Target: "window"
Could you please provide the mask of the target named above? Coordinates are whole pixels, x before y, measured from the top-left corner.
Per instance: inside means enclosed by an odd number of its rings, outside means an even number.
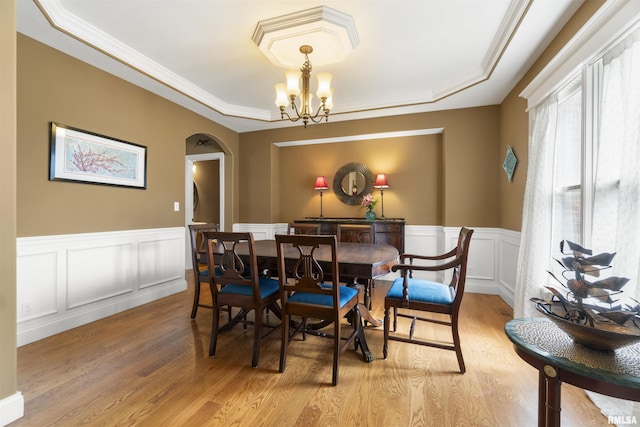
[[[640,33],[639,24],[577,72],[560,87],[538,102],[530,112],[530,130],[529,157],[514,307],[515,317],[529,317],[535,314],[535,309],[529,300],[534,297],[544,297],[544,286],[551,281],[546,270],[556,264],[551,257],[558,257],[558,242],[568,239],[599,252],[617,252],[610,274],[631,279],[624,289],[626,295],[639,300],[640,293],[640,241],[637,237],[640,227]]]
[[[557,248],[557,243],[564,239],[579,242],[583,241],[582,200],[583,191],[582,176],[583,165],[582,98],[582,79],[574,81],[558,95],[558,113],[556,135],[557,139],[554,156],[554,176],[552,209],[553,221],[551,241],[553,247]]]
[[[636,101],[640,94],[640,29],[631,32],[584,68],[581,77],[573,80],[556,93],[557,105],[555,140],[552,214],[551,255],[557,254],[559,242],[564,239],[575,241],[598,252],[617,252],[612,271],[617,275],[631,278],[632,282],[625,287],[625,294],[636,297],[636,283],[639,276],[640,245],[634,236],[640,228],[640,165],[640,101]]]

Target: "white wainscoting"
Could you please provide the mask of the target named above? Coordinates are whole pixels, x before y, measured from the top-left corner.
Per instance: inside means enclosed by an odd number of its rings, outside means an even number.
[[[85,324],[186,289],[185,268],[185,227],[49,236],[17,238],[17,345],[21,346],[60,332]]]
[[[17,344],[21,346],[60,332],[82,325],[186,289],[185,267],[185,228],[170,228],[54,236],[17,238]],[[513,307],[517,260],[521,233],[502,229],[471,227],[475,230],[471,245],[467,278],[467,292],[499,295],[504,301]],[[405,227],[405,248],[408,253],[440,254],[455,246],[459,228],[435,226],[410,226]],[[286,233],[287,224],[234,224],[233,231],[252,231],[256,240],[273,239],[276,233]],[[441,275],[425,273],[424,278],[441,281],[447,279]],[[393,280],[399,274],[391,273],[380,280]]]
[[[468,263],[466,292],[499,295],[509,306],[513,307],[517,263],[520,241],[520,233],[504,229],[476,227],[469,226],[475,230],[470,247],[470,253]],[[405,249],[406,253],[429,254],[436,254],[443,253],[455,247],[460,229],[456,227],[406,225],[405,230]],[[276,233],[287,233],[287,224],[244,224],[234,224],[233,231],[253,232],[255,240],[273,239]],[[442,281],[446,279],[442,274],[423,272],[421,276],[415,275],[426,279]],[[396,273],[391,273],[380,280],[392,280],[400,275]]]

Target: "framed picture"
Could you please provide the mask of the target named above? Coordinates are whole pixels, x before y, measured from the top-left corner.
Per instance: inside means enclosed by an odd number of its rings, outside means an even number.
[[[94,133],[52,122],[51,127],[50,154],[50,180],[55,180],[146,189],[146,147],[136,144]]]
[[[509,181],[512,181],[515,168],[517,164],[518,160],[510,145],[508,145],[503,166],[503,170],[504,168],[506,174]]]

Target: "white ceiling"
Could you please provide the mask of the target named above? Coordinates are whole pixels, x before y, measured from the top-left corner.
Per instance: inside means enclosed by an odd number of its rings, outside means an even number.
[[[251,39],[258,22],[320,6],[326,6],[351,16],[360,42],[340,63],[314,67],[313,72],[328,71],[333,74],[334,107],[329,121],[334,121],[499,104],[584,0],[354,0],[344,1],[284,0],[18,0],[17,29],[22,33],[171,100],[238,132],[268,129],[292,125],[281,121],[275,101],[274,84],[284,82],[284,70],[274,65]],[[300,52],[294,52],[301,66],[304,59]]]

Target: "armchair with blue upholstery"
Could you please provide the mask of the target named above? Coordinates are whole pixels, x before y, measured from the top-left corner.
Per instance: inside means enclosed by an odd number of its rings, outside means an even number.
[[[464,373],[466,369],[462,354],[458,329],[458,318],[465,287],[469,246],[473,230],[463,227],[460,231],[456,248],[442,255],[430,256],[407,254],[400,255],[400,263],[392,267],[392,271],[401,271],[402,277],[396,279],[392,284],[385,298],[384,325],[384,340],[383,353],[385,360],[388,355],[388,340],[415,344],[455,351],[457,356],[460,372]],[[452,335],[452,344],[414,338],[416,321],[424,321],[451,327]],[[412,277],[414,271],[436,271],[452,270],[451,281],[447,284]],[[450,321],[445,321],[430,317],[420,317],[405,310],[438,313],[449,315]],[[397,334],[398,316],[412,319],[408,334]],[[415,265],[415,260],[440,261],[445,263],[437,265]],[[393,334],[390,333],[390,308],[393,308]]]

